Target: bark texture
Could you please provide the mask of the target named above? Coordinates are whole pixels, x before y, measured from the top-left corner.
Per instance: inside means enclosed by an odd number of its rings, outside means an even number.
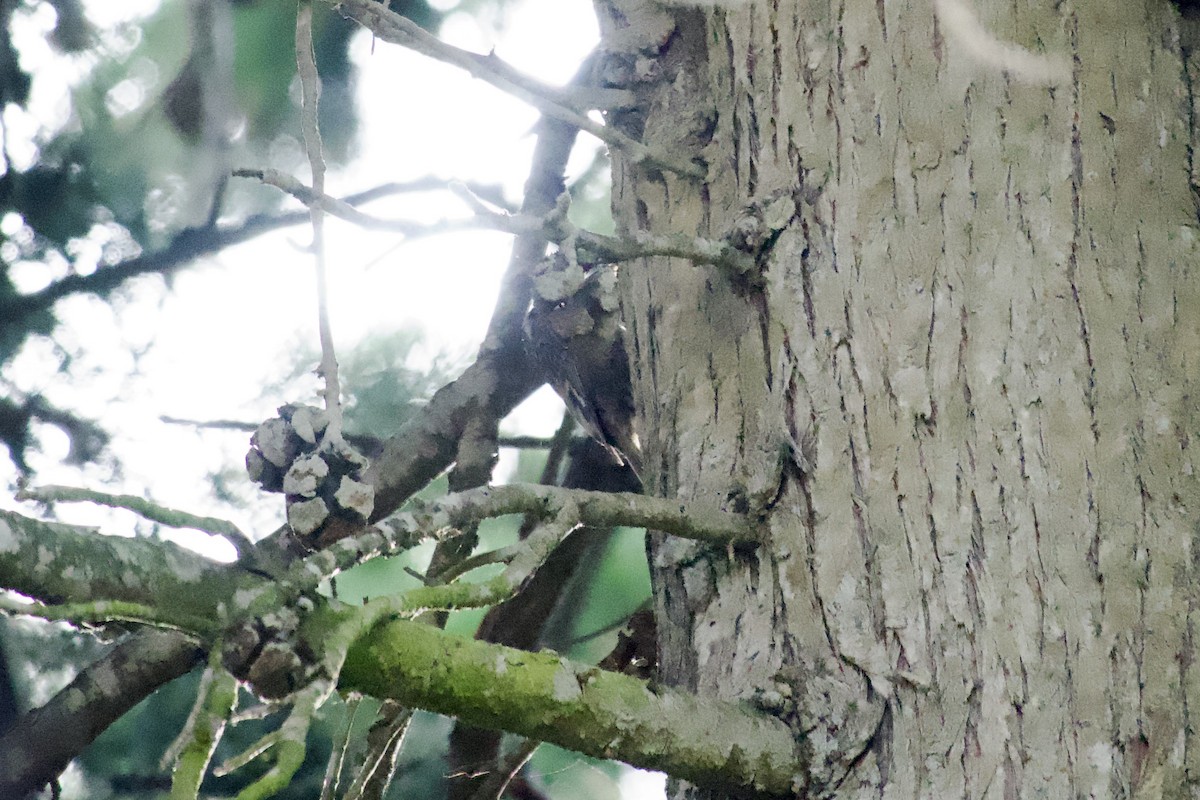
[[[649,491],[762,515],[773,542],[750,557],[659,537],[652,551],[664,677],[705,694],[732,698],[782,680],[796,688],[811,751],[810,790],[836,786],[837,796],[1186,797],[1198,791],[1200,671],[1194,666],[1200,490],[1194,468],[1200,347],[1200,287],[1192,181],[1193,99],[1177,10],[1161,2],[1113,3],[783,0],[690,8],[629,0],[604,0],[597,5],[608,55],[605,78],[640,92],[643,110],[609,118],[653,147],[708,163],[707,183],[656,171],[614,154],[614,208],[620,229],[721,237],[754,201],[798,197],[798,210],[763,250],[763,287],[734,283],[712,267],[651,258],[621,268]],[[1061,62],[1061,81],[1009,71],[955,14],[965,7],[994,39]]]

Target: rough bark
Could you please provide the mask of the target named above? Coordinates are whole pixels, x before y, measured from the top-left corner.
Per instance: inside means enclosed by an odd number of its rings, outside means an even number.
[[[147,694],[187,672],[199,662],[202,652],[196,644],[178,633],[166,631],[144,631],[124,641],[87,669],[43,706],[28,713],[0,735],[0,797],[24,798],[31,787],[42,787],[56,779],[75,756]]]
[[[840,783],[837,796],[1183,796],[1196,791],[1199,763],[1194,719],[1200,678],[1193,666],[1200,489],[1193,469],[1200,321],[1192,166],[1192,101],[1175,10],[1168,3],[976,3],[981,23],[995,38],[1066,60],[1066,79],[1058,86],[1032,85],[980,58],[983,49],[935,17],[935,2],[770,2],[689,8],[616,0],[598,3],[611,77],[642,94],[644,113],[609,116],[652,147],[706,161],[706,183],[657,171],[614,154],[614,211],[623,230],[722,236],[748,203],[782,193],[801,198],[800,210],[765,253],[763,289],[734,285],[710,266],[650,258],[621,268],[649,489],[663,496],[708,499],[765,516],[774,539],[753,557],[660,538],[653,553],[663,676],[706,695],[742,696],[782,675],[798,687],[814,751],[833,738],[865,754],[813,760],[812,781]]]

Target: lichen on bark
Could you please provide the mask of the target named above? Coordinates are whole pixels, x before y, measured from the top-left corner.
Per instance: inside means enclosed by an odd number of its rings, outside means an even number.
[[[791,670],[805,687],[833,680],[838,691],[809,692],[812,718],[835,718],[851,704],[868,721],[869,749],[838,790],[843,797],[876,791],[977,797],[988,792],[1109,795],[1190,791],[1199,765],[1188,709],[1197,705],[1192,632],[1199,576],[1193,559],[1200,495],[1192,460],[1200,321],[1192,189],[1193,103],[1176,12],[1166,4],[971,6],[994,40],[1071,65],[1066,83],[1030,85],[984,58],[926,2],[758,3],[686,8],[613,1],[600,4],[603,35],[620,64],[634,53],[655,63],[627,87],[641,94],[643,114],[609,117],[658,146],[705,161],[709,179],[700,183],[614,157],[614,210],[619,230],[719,237],[739,210],[764,195],[803,188],[807,204],[765,255],[763,291],[740,291],[713,270],[666,258],[624,264],[621,276],[649,488],[662,496],[705,499],[764,515],[773,542],[753,555],[733,555],[659,537],[652,557],[666,679],[717,697],[741,696]]]

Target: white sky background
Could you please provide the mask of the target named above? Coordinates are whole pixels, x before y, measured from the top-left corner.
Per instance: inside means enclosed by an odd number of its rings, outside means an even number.
[[[55,338],[82,351],[67,382],[57,371],[50,342],[34,341],[8,371],[26,391],[44,391],[53,403],[99,421],[114,437],[110,448],[123,465],[118,476],[106,467],[68,468],[58,464],[66,449],[65,436],[50,427],[38,430],[45,457],[31,457],[41,483],[64,483],[150,496],[156,501],[197,513],[214,513],[208,474],[243,459],[247,434],[205,431],[159,422],[160,414],[197,420],[230,419],[259,421],[273,413],[275,403],[261,401],[262,386],[289,371],[299,344],[316,349],[316,302],[311,258],[295,249],[312,237],[309,228],[300,226],[241,245],[179,274],[165,295],[157,277],[131,283],[124,301],[112,305],[82,295],[62,301],[57,309],[63,322]],[[383,183],[429,176],[505,185],[507,195],[519,199],[531,157],[536,111],[462,72],[370,37],[364,31],[352,47],[360,81],[360,156],[346,170],[329,173],[326,191],[338,197]],[[465,364],[483,336],[511,247],[511,236],[488,232],[454,233],[402,245],[397,234],[365,232],[334,219],[327,220],[332,326],[339,352],[346,352],[366,335],[416,325],[426,331],[425,359],[445,351]],[[469,14],[451,14],[440,34],[449,42],[481,53],[491,50],[525,72],[557,85],[567,81],[598,38],[589,0],[513,0],[501,31],[488,29]],[[408,216],[428,222],[469,213],[459,201],[430,196],[374,203],[367,210],[384,217]],[[508,430],[548,435],[560,420],[561,404],[545,389],[511,419]],[[137,521],[127,512],[99,512],[91,507],[58,505],[63,521],[100,525],[106,532],[131,534]],[[282,520],[282,503],[270,495],[242,512],[218,509],[247,530],[262,536]],[[625,797],[662,797],[662,777],[629,770],[621,785]],[[101,25],[107,15],[140,16],[157,4],[145,0],[135,3],[91,2],[88,14]],[[585,168],[596,143],[584,135],[569,172]],[[33,102],[52,112],[54,99],[38,81]],[[0,506],[37,513],[3,495]],[[16,474],[0,463],[0,478],[10,485]],[[23,122],[5,117],[6,129],[14,135]]]

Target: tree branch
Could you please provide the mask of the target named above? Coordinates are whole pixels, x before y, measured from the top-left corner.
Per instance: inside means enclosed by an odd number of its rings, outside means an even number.
[[[545,238],[533,234],[518,236],[487,336],[476,362],[455,381],[438,391],[422,413],[387,443],[372,469],[377,493],[376,514],[383,517],[436,476],[455,457],[458,436],[470,418],[482,412],[501,419],[543,382],[527,360],[521,340],[521,321],[529,301],[529,268],[545,254]],[[176,561],[181,572],[228,579],[228,570],[169,544],[86,535],[73,528],[31,520],[20,515],[0,511],[0,585],[51,602],[67,597],[86,598],[107,594],[108,580],[93,579],[92,570],[103,565],[120,567],[114,571],[128,576],[130,584],[113,587],[136,601],[152,602],[157,595],[140,582],[162,574],[174,574]],[[141,273],[174,271],[197,258],[268,231],[308,221],[308,210],[255,217],[235,229],[190,229],[180,233],[166,250],[102,270],[88,277],[74,276],[0,307],[0,319],[13,322],[53,304],[58,299],[74,292],[104,292]],[[562,171],[578,131],[559,122],[542,122],[523,204],[525,213],[545,213],[563,189]],[[425,191],[444,187],[444,182],[427,179],[409,184],[390,184],[346,199],[350,202],[361,202],[400,191]],[[55,558],[51,564],[41,564],[37,544],[40,538],[57,552],[78,550],[78,558]],[[215,599],[211,590],[177,585],[172,600]],[[154,648],[139,638],[129,643],[129,659],[154,659]],[[141,690],[131,681],[129,707],[160,685],[147,680]],[[262,580],[245,572],[236,583],[244,579],[262,589]],[[493,195],[486,187],[472,187],[476,194]],[[36,743],[49,740],[41,735],[21,741]],[[89,704],[76,709],[84,716],[92,714]],[[66,757],[74,756],[85,744],[76,744]]]
[[[321,661],[317,682],[300,690],[305,703],[316,704],[343,670],[343,656],[362,647],[353,643],[367,637],[373,642],[370,651],[391,650],[393,643],[375,622],[430,606],[495,602],[526,580],[562,536],[582,523],[598,526],[645,525],[725,546],[759,540],[752,519],[714,509],[690,510],[676,501],[631,494],[580,491],[546,486],[515,485],[474,489],[391,515],[362,536],[346,539],[298,564],[277,582],[217,565],[206,571],[203,560],[164,542],[98,536],[66,526],[38,522],[0,511],[0,584],[33,594],[55,593],[73,600],[129,595],[172,613],[205,613],[216,624],[227,624],[250,610],[279,612],[345,562],[409,546],[424,537],[443,537],[456,528],[487,517],[524,512],[546,521],[516,550],[504,574],[485,585],[460,584],[420,588],[396,598],[380,598],[361,608],[327,607],[321,602],[303,625],[302,636]],[[457,650],[456,639],[419,624],[423,645],[384,657],[384,667],[427,676],[420,688],[394,695],[395,700],[446,713],[461,713],[441,700],[451,696],[478,710],[461,716],[472,724],[496,725],[586,752],[655,768],[668,768],[679,776],[711,785],[742,787],[752,774],[773,794],[777,759],[794,760],[792,737],[783,723],[732,705],[703,703],[691,696],[650,692],[645,685],[546,655],[536,656],[475,642],[482,650]],[[502,663],[527,668],[517,691],[500,674],[498,686],[458,682],[477,668],[485,651],[490,670]],[[738,737],[698,737],[687,726],[675,727],[674,738],[662,739],[663,731],[700,712],[715,720],[713,730],[738,732]],[[270,739],[293,763],[304,755],[300,720],[291,722]],[[517,702],[532,701],[515,715],[493,716],[492,698],[515,692]],[[12,579],[24,572],[40,576],[33,588]],[[88,669],[80,680],[102,683],[103,673]],[[307,705],[294,710],[288,720],[311,718]],[[463,660],[460,664],[440,663],[442,657]],[[658,698],[646,706],[641,695]],[[136,643],[128,656],[136,661]],[[586,718],[586,730],[574,730]]]
[[[209,429],[253,433],[261,423],[250,422],[239,420],[197,420],[175,417],[168,415],[160,415],[159,420],[167,424],[186,425],[201,429]],[[552,449],[556,439],[529,435],[500,435],[497,440],[498,446],[516,449]],[[370,458],[382,448],[383,441],[375,437],[358,434],[346,434],[344,438]]]
[[[568,95],[523,75],[493,55],[483,56],[450,46],[422,29],[412,21],[372,0],[325,0],[337,6],[344,15],[360,23],[380,39],[403,46],[440,61],[460,67],[476,77],[537,108],[547,117],[562,122],[589,133],[613,147],[628,153],[633,162],[650,164],[689,177],[704,179],[708,171],[704,166],[675,158],[670,154],[653,149],[608,126],[593,121],[586,114],[586,108],[599,104],[588,103],[573,108]],[[616,94],[611,90],[603,90],[603,98],[619,98],[631,104],[633,97],[627,93]]]
[[[457,493],[389,515],[362,533],[335,542],[291,568],[282,582],[303,592],[313,589],[319,582],[369,558],[401,552],[429,538],[445,538],[462,527],[486,518],[512,514],[528,514],[547,521],[570,513],[579,523],[593,527],[643,527],[721,547],[758,545],[764,532],[751,517],[715,509],[691,507],[679,501],[630,493],[595,492],[532,484],[513,484],[502,486],[488,486]]]
[[[600,262],[614,263],[655,256],[683,258],[697,264],[711,264],[728,273],[731,278],[742,278],[756,269],[755,257],[722,240],[682,234],[666,235],[637,231],[630,237],[609,236],[577,228],[566,220],[565,215],[555,209],[543,215],[497,213],[478,204],[472,204],[476,214],[474,218],[446,220],[431,224],[380,218],[358,210],[347,203],[319,192],[287,174],[275,169],[235,169],[235,176],[254,178],[284,191],[315,210],[320,210],[367,229],[393,231],[412,237],[467,229],[488,228],[519,235],[539,234],[548,240],[564,246],[570,241]]]
[[[67,526],[55,526],[15,516],[0,515],[0,583],[52,602],[65,597],[76,598],[128,593],[134,601],[162,602],[158,589],[145,584],[157,575],[177,576],[170,601],[201,607],[237,596],[239,607],[279,601],[278,585],[235,569],[212,565],[169,544],[75,534],[73,541],[67,537]],[[389,443],[375,466],[376,484],[384,494],[377,506],[378,516],[392,510],[444,468],[455,455],[457,442],[465,425],[482,413],[499,420],[542,382],[529,366],[521,341],[520,323],[529,299],[529,267],[544,255],[546,243],[540,232],[519,236],[487,337],[475,364],[457,381],[437,393],[423,414]],[[59,297],[78,291],[105,291],[134,275],[176,268],[197,257],[277,227],[298,224],[308,218],[307,211],[278,216],[253,218],[236,230],[200,229],[182,232],[167,251],[101,271],[98,281],[63,281],[39,293],[21,298],[17,310],[22,313],[47,307]],[[534,215],[549,210],[562,190],[562,171],[577,130],[557,122],[542,123],[523,211]],[[75,549],[89,554],[78,559],[56,558],[51,565],[38,565],[29,543],[40,537],[59,551]],[[120,579],[103,578],[88,569],[80,576],[74,571],[84,565],[128,577],[128,586]],[[47,529],[62,537],[63,542],[41,536]],[[97,558],[95,547],[106,553]]]
[[[302,211],[252,215],[239,225],[220,227],[199,227],[183,229],[161,251],[141,255],[87,274],[71,274],[36,292],[9,297],[0,302],[0,325],[7,327],[17,326],[30,316],[45,310],[64,297],[79,293],[105,294],[130,279],[145,274],[156,273],[169,274],[201,258],[269,232],[310,221],[310,211]],[[353,206],[386,196],[445,188],[445,182],[428,177],[407,183],[388,183],[346,197],[343,201]],[[471,189],[488,199],[503,204],[503,198],[495,187],[479,186]]]
[[[696,784],[741,795],[792,797],[804,768],[794,735],[784,722],[740,704],[702,699],[687,693],[573,662],[551,652],[533,653],[443,634],[429,626],[396,619],[381,626],[351,649],[342,671],[340,687],[454,716],[473,725],[510,731],[600,758],[615,758],[643,768],[661,770]]]
[[[263,582],[261,578],[226,565],[217,564],[171,542],[100,535],[86,528],[31,519],[14,512],[0,510],[0,587],[24,594],[46,604],[112,602],[143,605],[160,610],[177,624],[199,632],[218,624],[216,609],[239,589]]]
[[[752,518],[715,509],[689,507],[677,501],[628,493],[594,492],[539,485],[516,484],[467,490],[393,514],[357,536],[346,538],[296,564],[274,581],[237,568],[213,563],[169,542],[98,536],[72,526],[33,520],[13,512],[0,511],[0,585],[50,604],[68,603],[84,622],[101,622],[106,608],[122,619],[137,605],[159,610],[161,617],[146,621],[183,627],[203,635],[252,608],[282,609],[338,572],[372,557],[399,552],[430,538],[439,540],[483,519],[515,513],[528,514],[543,521],[538,533],[513,549],[506,572],[488,585],[464,584],[418,589],[395,600],[397,610],[436,606],[477,605],[503,599],[538,567],[555,544],[576,526],[606,527],[625,526],[646,527],[722,547],[758,544],[762,534]]]
[[[23,797],[55,779],[72,759],[108,727],[147,695],[166,683],[188,672],[202,658],[202,652],[195,642],[180,634],[164,631],[148,630],[128,638],[78,675],[74,681],[41,707],[25,715],[0,736],[0,797]]]
[[[32,500],[45,503],[62,502],[88,502],[109,507],[129,510],[148,520],[170,527],[195,529],[212,535],[225,537],[237,550],[240,557],[247,557],[253,548],[253,543],[233,522],[219,518],[200,516],[156,504],[141,496],[107,493],[75,487],[47,485],[45,486],[20,488],[15,495],[16,500]]]
[[[380,518],[393,511],[440,472],[456,457],[458,441],[472,417],[482,412],[500,420],[544,382],[523,349],[522,322],[530,301],[531,269],[545,254],[547,242],[540,232],[517,236],[484,342],[475,362],[456,380],[436,392],[422,412],[384,445],[383,452],[374,460],[367,474],[375,489],[375,518]],[[558,122],[543,120],[538,129],[538,138],[521,212],[540,215],[553,208],[557,197],[564,191],[563,173],[578,130]]]
[[[581,527],[556,547],[531,578],[523,583],[514,597],[489,609],[476,631],[475,638],[534,652],[542,647],[562,649],[554,630],[547,630],[547,620],[575,606],[586,580],[580,577],[594,570],[611,540],[612,530]],[[507,784],[526,759],[516,757],[521,753],[530,754],[537,743],[525,738],[511,755],[501,757],[502,733],[480,729],[458,720],[451,731],[447,761],[449,775],[448,800],[498,800]],[[542,485],[560,485],[566,488],[611,491],[635,491],[638,487],[629,469],[613,463],[609,454],[592,438],[571,439],[576,424],[570,414],[565,412],[539,481]],[[538,521],[526,516],[518,533],[522,539],[529,537]],[[560,466],[570,450],[570,461],[560,483]]]

